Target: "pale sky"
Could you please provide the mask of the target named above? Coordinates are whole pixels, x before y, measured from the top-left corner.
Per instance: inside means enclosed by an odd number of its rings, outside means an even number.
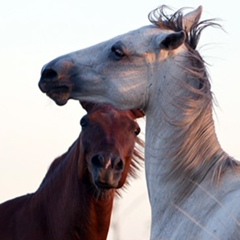
[[[183,1],[175,0],[162,1],[150,0],[125,0],[117,1],[103,0],[99,1],[95,0],[82,1],[78,0],[50,0],[32,1],[28,0],[14,1],[0,0],[0,76],[1,80],[0,99],[0,202],[35,191],[41,182],[51,162],[58,156],[65,152],[77,137],[80,131],[79,120],[85,113],[76,101],[70,101],[64,107],[60,107],[38,90],[38,83],[42,66],[57,56],[86,47],[150,23],[147,18],[148,13],[159,5],[166,4],[177,10],[182,7],[194,7],[203,6],[203,18],[219,18],[226,32],[211,27],[203,33],[198,48],[203,57],[209,64],[208,68],[211,78],[213,91],[220,107],[215,107],[216,130],[223,149],[232,156],[240,160],[240,93],[240,80],[238,72],[240,65],[238,60],[240,53],[239,41],[240,37],[239,18],[239,3],[235,0],[224,1],[218,5],[216,1],[202,0],[187,0]],[[120,232],[118,240],[146,240],[149,235],[150,212],[143,173],[139,180],[131,182],[131,185],[118,203],[118,220],[121,224],[118,230]],[[117,240],[112,230],[109,235],[109,240]]]

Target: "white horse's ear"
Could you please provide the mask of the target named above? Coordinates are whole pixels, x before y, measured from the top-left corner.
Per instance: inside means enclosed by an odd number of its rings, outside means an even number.
[[[198,8],[193,11],[190,12],[183,16],[182,23],[183,28],[186,32],[190,32],[190,30],[192,27],[194,25],[198,23],[200,19],[202,12],[202,6],[199,6]]]
[[[184,31],[178,31],[180,32],[176,32],[167,34],[166,35],[164,38],[160,43],[160,48],[163,49],[168,50],[172,50],[177,48],[181,45],[182,45],[185,40],[186,36]]]

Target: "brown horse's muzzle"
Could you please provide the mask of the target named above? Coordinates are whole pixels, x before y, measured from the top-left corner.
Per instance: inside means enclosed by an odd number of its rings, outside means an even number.
[[[113,157],[105,156],[101,154],[96,154],[98,155],[93,156],[91,160],[93,181],[96,186],[101,189],[120,188],[119,183],[122,176],[122,174],[124,167],[124,163],[122,159],[118,157]]]

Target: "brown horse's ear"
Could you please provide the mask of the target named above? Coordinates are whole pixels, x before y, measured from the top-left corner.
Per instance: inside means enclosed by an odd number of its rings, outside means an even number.
[[[130,110],[132,114],[133,114],[135,118],[140,118],[145,116],[145,114],[142,110],[138,109],[133,109],[135,110]]]
[[[96,104],[91,102],[79,101],[82,107],[89,113],[96,105]]]

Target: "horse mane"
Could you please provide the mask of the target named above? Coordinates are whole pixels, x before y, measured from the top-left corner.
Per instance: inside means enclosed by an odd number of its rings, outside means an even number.
[[[183,118],[179,119],[166,118],[170,125],[174,126],[175,130],[169,141],[169,148],[167,156],[173,158],[173,164],[170,173],[167,177],[170,181],[173,179],[178,182],[178,197],[177,202],[186,199],[211,171],[212,181],[219,185],[222,177],[227,170],[240,171],[240,163],[235,160],[223,151],[217,139],[212,115],[213,103],[213,95],[211,91],[211,86],[204,61],[196,49],[202,30],[210,26],[222,28],[221,26],[212,19],[202,21],[192,26],[188,34],[183,27],[182,23],[184,7],[173,14],[169,15],[164,11],[169,8],[164,5],[150,12],[148,16],[150,22],[162,29],[177,31],[185,30],[186,36],[185,44],[188,50],[186,58],[188,62],[185,66],[181,66],[186,76],[186,82],[174,76],[178,84],[186,90],[186,95],[180,96],[174,96],[172,103],[176,108],[181,110]]]
[[[163,5],[155,9],[148,14],[148,18],[150,22],[162,29],[168,30],[172,30],[176,32],[181,31],[185,31],[186,35],[185,43],[192,49],[196,49],[198,43],[201,35],[202,30],[209,26],[222,28],[221,25],[215,22],[218,19],[208,19],[197,23],[192,26],[189,32],[186,32],[186,29],[183,28],[183,18],[184,14],[183,13],[186,8],[182,8],[170,15],[166,14],[166,10],[170,10],[169,6]]]
[[[143,148],[144,150],[144,142],[140,137],[136,137],[136,140],[134,149],[132,157],[132,161],[131,161],[129,173],[130,177],[134,178],[134,179],[138,177],[138,173],[143,165],[144,157]],[[120,197],[121,195],[120,190],[124,190],[129,184],[129,177],[127,177],[126,181],[122,188],[117,190],[117,193]]]

